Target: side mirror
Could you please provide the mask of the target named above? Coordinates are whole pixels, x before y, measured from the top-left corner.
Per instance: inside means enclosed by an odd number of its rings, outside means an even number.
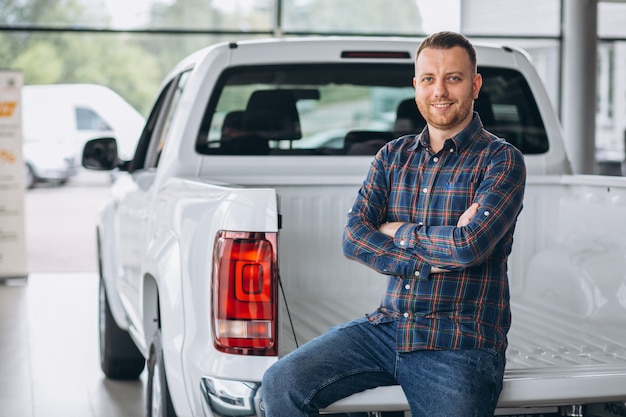
[[[93,170],[112,170],[120,166],[121,162],[118,156],[118,152],[116,139],[111,137],[104,137],[89,140],[85,144],[82,155],[82,163],[83,167]]]

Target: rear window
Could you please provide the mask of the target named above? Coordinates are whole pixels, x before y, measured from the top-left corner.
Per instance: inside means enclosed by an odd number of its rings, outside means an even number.
[[[372,155],[386,142],[406,134],[418,134],[426,124],[416,108],[412,84],[413,64],[312,64],[304,65],[260,66],[231,68],[223,73],[207,107],[197,140],[197,151],[204,154],[219,155]],[[484,80],[480,96],[474,105],[487,129],[506,139],[528,155],[546,152],[548,148],[546,133],[531,92],[524,78],[516,71],[493,68],[479,68]]]

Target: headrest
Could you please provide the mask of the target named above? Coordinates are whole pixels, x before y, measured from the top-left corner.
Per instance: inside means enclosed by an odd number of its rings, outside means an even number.
[[[295,96],[292,91],[276,89],[277,90],[261,90],[253,92],[247,104],[244,120],[244,129],[250,133],[254,133],[265,139],[276,140],[296,140],[302,137]]]
[[[394,133],[387,131],[376,131],[354,130],[347,133],[344,139],[344,150],[346,154],[353,155],[375,155],[377,151],[389,141],[394,139],[395,137]]]
[[[222,124],[221,135],[222,139],[228,139],[234,137],[241,136],[244,132],[243,128],[245,112],[246,111],[240,110],[228,112],[225,116]]]
[[[398,106],[396,112],[396,120],[394,126],[394,132],[399,136],[410,134],[417,134],[421,132],[426,124],[425,120],[418,109],[414,99],[412,98],[401,101]]]

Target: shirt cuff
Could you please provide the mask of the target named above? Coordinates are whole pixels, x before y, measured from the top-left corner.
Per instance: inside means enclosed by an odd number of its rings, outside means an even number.
[[[418,280],[425,280],[429,279],[430,274],[432,266],[425,262],[417,260],[419,261],[409,263],[408,268],[404,276],[406,278]]]
[[[414,274],[414,279],[419,279],[424,280],[429,279],[430,272],[432,267],[428,264],[424,262],[423,262],[420,267],[416,268]]]
[[[398,228],[395,235],[393,240],[395,246],[401,249],[412,249],[416,246],[417,242],[417,238],[416,238],[418,229],[423,226],[411,223],[405,223]]]

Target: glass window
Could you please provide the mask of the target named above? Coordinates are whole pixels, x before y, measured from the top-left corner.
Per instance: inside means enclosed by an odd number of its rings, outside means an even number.
[[[204,154],[227,155],[372,155],[388,141],[405,134],[418,134],[426,124],[414,104],[414,91],[412,85],[414,65],[334,64],[298,65],[243,67],[228,70],[221,77],[216,90],[208,105],[198,137],[197,151]],[[548,143],[542,121],[529,88],[522,75],[514,71],[492,68],[479,68],[485,83],[475,106],[487,128],[508,140],[527,154],[547,152]]]
[[[75,110],[77,130],[81,130],[104,131],[109,131],[113,129],[109,126],[103,118],[90,108],[77,106]]]
[[[498,68],[492,68],[478,67],[483,79],[483,85],[479,97],[475,102],[475,109],[479,114],[486,129],[513,144],[525,154],[539,154],[547,151],[549,143],[542,120],[531,91],[523,76],[516,71]]]
[[[412,78],[413,74],[413,65],[343,65],[302,65],[253,67],[239,68],[228,71],[222,76],[217,92],[208,108],[198,144],[198,150],[203,153],[238,154],[343,154],[346,149],[345,135],[350,131],[369,131],[374,139],[389,140],[393,134],[396,107],[401,100],[413,98]]]
[[[503,37],[507,35],[516,36],[559,36],[561,28],[561,0],[509,0],[505,3],[499,0],[464,0],[459,2],[460,6],[461,32],[469,36],[476,35],[486,36],[484,35]]]
[[[160,156],[169,138],[170,130],[173,119],[177,111],[179,102],[189,75],[189,71],[185,71],[179,75],[178,79],[167,88],[167,94],[163,105],[159,107],[159,119],[157,120],[147,153],[145,167],[157,167]]]
[[[281,0],[281,28],[287,32],[302,32],[332,34],[401,34],[412,35],[424,33],[424,27],[427,23],[424,19],[417,1],[413,0],[393,0],[393,8],[388,0]],[[447,1],[445,5],[438,11],[440,16],[445,9],[445,21],[459,21],[446,6],[451,2]],[[438,5],[443,0],[438,0]]]
[[[161,153],[169,136],[170,128],[172,120],[178,106],[180,98],[189,75],[189,71],[185,71],[171,81],[162,88],[152,109],[149,114],[143,131],[139,140],[135,154],[128,167],[129,172],[156,167],[160,158]]]
[[[624,25],[624,19],[626,15],[626,4],[622,2],[597,1],[598,13],[598,20],[597,29],[600,37],[605,37],[622,38],[626,37],[626,25]]]
[[[598,44],[597,83],[596,120],[598,127],[612,127],[613,119],[614,92],[612,88],[612,82],[614,75],[614,55],[612,43]]]
[[[171,124],[173,120],[174,115],[176,112],[180,99],[189,76],[189,70],[181,74],[173,92],[169,107],[166,114],[163,122],[163,126],[160,135],[158,149],[162,150],[169,136]]]

